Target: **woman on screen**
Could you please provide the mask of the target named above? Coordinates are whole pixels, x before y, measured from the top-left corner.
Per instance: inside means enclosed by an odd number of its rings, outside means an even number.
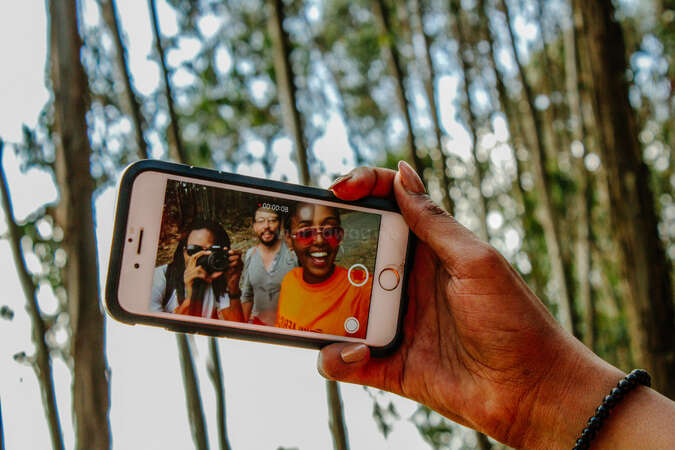
[[[183,238],[178,243],[171,263],[155,268],[151,297],[150,310],[157,312],[169,312],[209,318],[219,318],[223,320],[243,321],[240,298],[239,280],[242,268],[240,252],[230,249],[230,240],[228,234],[220,224],[207,221],[195,221],[188,227]]]
[[[336,208],[324,205],[300,203],[292,207],[286,218],[286,237],[295,253],[300,266],[290,271],[283,279],[279,299],[276,326],[280,327],[343,336],[365,338],[372,283],[371,277],[366,280],[366,272],[352,271],[351,278],[359,280],[358,285],[350,281],[348,270],[334,263],[339,248],[344,236],[344,231],[341,225],[339,212]]]

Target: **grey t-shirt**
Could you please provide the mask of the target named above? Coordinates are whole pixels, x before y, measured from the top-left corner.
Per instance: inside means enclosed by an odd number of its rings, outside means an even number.
[[[245,254],[242,278],[242,303],[253,301],[251,317],[258,317],[262,315],[269,317],[271,312],[276,313],[280,290],[281,281],[290,270],[298,266],[296,255],[290,251],[282,239],[281,245],[271,264],[269,271],[265,269],[260,252],[256,246],[249,249]],[[260,318],[265,322],[270,322],[266,319]]]

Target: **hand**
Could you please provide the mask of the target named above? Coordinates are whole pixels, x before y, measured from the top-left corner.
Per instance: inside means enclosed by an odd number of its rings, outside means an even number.
[[[346,200],[353,200],[370,195],[384,197],[393,195],[418,241],[408,287],[409,307],[404,323],[404,336],[401,346],[389,357],[371,359],[368,347],[362,344],[337,343],[323,348],[318,361],[319,371],[327,378],[372,386],[398,394],[422,403],[454,421],[472,427],[514,447],[539,447],[557,448],[551,437],[559,438],[562,447],[572,447],[575,438],[604,395],[622,376],[621,372],[602,361],[562,329],[509,263],[491,246],[481,241],[429,198],[419,177],[406,163],[399,163],[399,171],[368,168],[355,169],[332,186],[335,195]],[[566,413],[579,419],[564,421],[557,412],[565,407],[580,408]],[[593,393],[584,400],[576,386]],[[584,410],[588,402],[591,410]]]
[[[204,255],[209,255],[213,252],[209,250],[202,250],[188,257],[184,274],[185,298],[188,300],[192,299],[193,286],[196,279],[201,279],[209,283],[223,274],[223,272],[214,272],[210,274],[200,265],[197,264],[197,260]]]
[[[228,266],[225,273],[227,283],[227,290],[231,297],[238,298],[241,294],[239,283],[241,277],[243,266],[241,255],[241,251],[229,249]]]

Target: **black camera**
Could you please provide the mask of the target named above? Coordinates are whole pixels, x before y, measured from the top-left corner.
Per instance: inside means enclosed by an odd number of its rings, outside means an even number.
[[[210,274],[216,272],[220,272],[225,271],[228,266],[229,261],[228,258],[228,248],[216,245],[209,247],[210,255],[203,255],[198,258],[196,262],[197,265],[202,267]]]

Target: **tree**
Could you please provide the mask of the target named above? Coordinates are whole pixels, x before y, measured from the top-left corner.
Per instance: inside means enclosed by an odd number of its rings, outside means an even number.
[[[7,218],[9,232],[9,236],[12,252],[26,300],[26,308],[30,317],[32,326],[32,339],[36,349],[34,356],[28,358],[33,369],[38,379],[45,413],[49,428],[52,444],[52,448],[56,450],[64,448],[62,432],[58,412],[58,408],[55,396],[50,352],[45,337],[48,328],[43,318],[37,302],[35,284],[26,266],[24,255],[20,244],[22,233],[14,218],[11,198],[4,171],[1,162],[3,154],[4,142],[0,138],[0,191],[2,198],[2,207]]]
[[[396,44],[395,36],[390,25],[390,12],[384,0],[373,0],[372,4],[373,12],[379,32],[379,38],[380,46],[383,56],[389,67],[390,75],[393,79],[395,90],[395,94],[398,104],[400,112],[404,119],[406,137],[405,138],[405,147],[409,157],[413,163],[413,166],[420,176],[423,177],[425,165],[420,157],[416,146],[410,113],[410,107],[406,96],[404,84],[404,76],[399,54]]]
[[[204,450],[208,449],[208,440],[206,432],[206,426],[196,373],[188,340],[186,335],[178,332],[176,336],[183,380],[184,384],[189,421],[194,443],[198,449]],[[166,65],[157,16],[155,0],[148,0],[156,51],[157,51],[164,82],[164,91],[169,112],[169,131],[172,137],[169,153],[180,163],[187,162],[180,134],[177,114],[175,110],[172,90],[168,70]]]
[[[302,182],[305,186],[311,184],[310,172],[303,128],[296,102],[297,95],[293,72],[290,62],[290,44],[288,35],[283,26],[285,16],[281,0],[267,0],[268,24],[269,33],[274,42],[274,48],[275,74],[280,100],[284,110],[284,121],[287,132],[291,135],[295,145],[297,161]],[[335,450],[348,450],[347,432],[339,389],[337,382],[332,380],[326,380],[329,415],[329,424]]]
[[[131,75],[128,67],[126,49],[122,40],[121,32],[115,0],[99,0],[99,4],[101,8],[103,17],[112,36],[115,47],[116,58],[120,76],[123,82],[127,108],[132,119],[138,156],[141,160],[148,158],[148,149],[143,134],[143,118],[137,96],[134,89]]]
[[[534,105],[534,96],[531,85],[521,62],[516,46],[516,38],[508,7],[505,0],[498,0],[506,20],[511,48],[525,100],[524,105],[526,109],[524,116],[528,122],[533,133],[534,149],[531,153],[539,199],[541,203],[540,218],[544,230],[551,267],[551,273],[559,293],[557,301],[559,320],[566,329],[573,333],[575,329],[573,321],[573,306],[569,288],[570,283],[565,271],[559,227],[559,219],[555,211],[551,197],[551,182],[547,171],[545,143],[541,118]]]
[[[431,115],[433,131],[436,149],[432,150],[438,152],[438,166],[437,170],[440,174],[443,204],[448,212],[454,215],[454,205],[450,193],[452,182],[448,173],[447,158],[443,149],[443,133],[441,129],[441,122],[438,108],[437,95],[434,85],[436,76],[436,71],[431,56],[431,45],[430,38],[424,28],[424,10],[422,4],[422,0],[411,0],[410,5],[413,29],[417,35],[421,37],[423,45],[423,51],[420,59],[422,60],[422,75],[426,99]]]
[[[88,139],[86,116],[88,108],[88,81],[80,60],[81,40],[78,31],[76,1],[49,1],[50,70],[54,97],[54,128],[56,149],[55,172],[60,194],[57,217],[64,232],[63,246],[68,256],[64,283],[67,290],[69,314],[72,331],[71,351],[73,362],[73,404],[77,448],[108,449],[111,441],[108,417],[109,405],[108,369],[105,356],[104,321],[99,304],[98,270],[92,204],[94,181],[90,173],[90,161],[91,147]]]
[[[269,33],[274,43],[274,61],[276,82],[279,94],[279,99],[284,112],[283,116],[285,127],[294,143],[301,182],[307,185],[311,183],[311,177],[309,172],[307,147],[300,116],[296,103],[297,91],[290,62],[290,45],[288,35],[283,27],[284,14],[282,0],[267,0],[268,22]]]
[[[610,0],[600,0],[596,2],[579,2],[576,6],[581,10],[588,35],[588,51],[595,94],[595,104],[598,115],[598,130],[604,142],[602,158],[607,172],[607,182],[610,199],[609,206],[614,232],[620,248],[622,274],[628,282],[627,298],[632,352],[637,363],[650,371],[655,381],[654,385],[669,397],[675,398],[675,337],[672,331],[675,321],[670,261],[666,257],[657,229],[658,219],[650,186],[649,172],[641,156],[634,114],[628,98],[628,83],[624,75],[627,69],[625,44],[621,28],[614,18],[614,8]]]

